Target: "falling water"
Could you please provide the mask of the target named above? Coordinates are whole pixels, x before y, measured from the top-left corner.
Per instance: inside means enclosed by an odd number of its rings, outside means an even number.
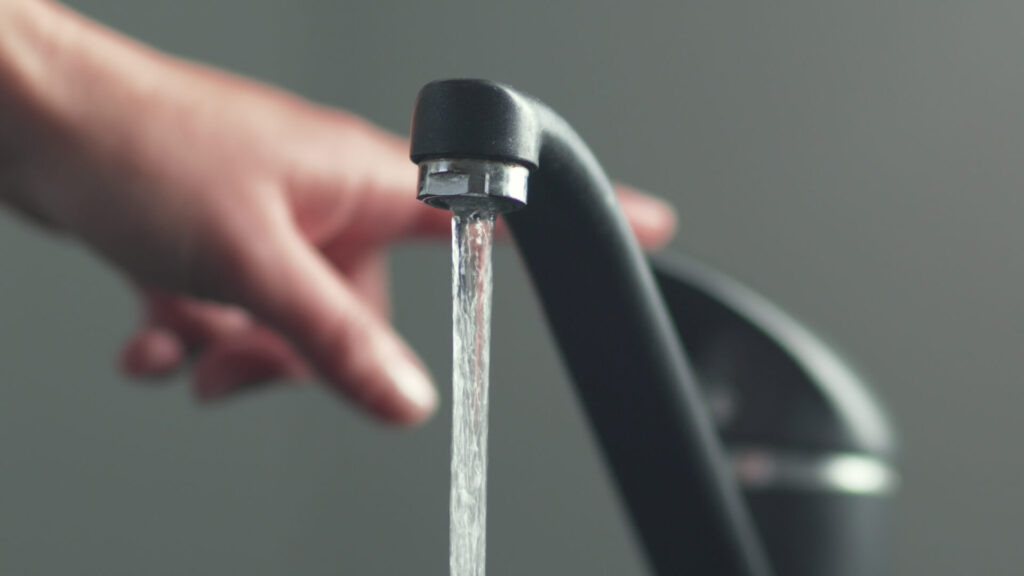
[[[468,209],[454,211],[453,219],[453,420],[450,516],[450,576],[483,576],[485,572],[487,439],[488,426],[489,348],[492,281],[491,266],[492,239],[495,216],[491,213]]]

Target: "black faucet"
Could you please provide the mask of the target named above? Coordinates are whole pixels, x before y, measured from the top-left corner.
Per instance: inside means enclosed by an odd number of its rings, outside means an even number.
[[[413,116],[411,157],[421,168],[419,198],[441,208],[476,202],[502,212],[526,263],[581,400],[655,573],[660,575],[759,576],[877,576],[887,571],[888,505],[897,481],[891,465],[895,450],[885,416],[858,377],[813,334],[740,284],[685,258],[650,263],[637,244],[616,201],[612,185],[588,147],[562,118],[536,99],[503,85],[483,80],[447,80],[428,84],[420,93]]]

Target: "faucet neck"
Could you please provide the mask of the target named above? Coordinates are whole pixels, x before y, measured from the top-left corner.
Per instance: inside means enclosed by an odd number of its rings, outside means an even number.
[[[768,576],[769,570],[736,482],[731,473],[682,348],[649,267],[618,206],[613,186],[593,154],[566,121],[540,102],[499,84],[474,79],[430,83],[420,94],[413,120],[412,159],[420,164],[432,158],[468,157],[519,163],[531,168],[528,207],[505,217],[526,264],[579,395],[652,564],[657,574],[713,574],[717,576]]]

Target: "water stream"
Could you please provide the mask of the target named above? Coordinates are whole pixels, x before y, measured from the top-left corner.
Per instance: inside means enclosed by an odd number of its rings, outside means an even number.
[[[492,284],[491,259],[494,215],[467,208],[454,211],[452,243],[453,273],[453,419],[450,512],[450,576],[484,576],[486,549],[486,493],[490,325]]]

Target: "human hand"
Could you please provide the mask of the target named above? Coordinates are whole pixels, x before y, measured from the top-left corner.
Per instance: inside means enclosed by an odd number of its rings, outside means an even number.
[[[122,364],[127,374],[144,379],[167,374],[194,356],[193,388],[200,398],[211,399],[267,381],[315,374],[335,390],[386,420],[407,425],[424,419],[436,406],[436,393],[422,364],[389,324],[385,250],[397,241],[450,235],[450,214],[424,206],[415,200],[416,168],[408,160],[408,142],[351,115],[319,106],[272,88],[152,52],[52,5],[41,5],[58,14],[64,27],[47,35],[65,57],[44,71],[21,65],[23,84],[0,83],[0,109],[7,99],[22,113],[13,125],[32,146],[22,151],[6,199],[56,228],[82,240],[121,269],[142,292],[146,317],[123,351]],[[641,243],[649,248],[665,243],[674,229],[674,216],[664,203],[638,193],[622,191],[621,203]]]

